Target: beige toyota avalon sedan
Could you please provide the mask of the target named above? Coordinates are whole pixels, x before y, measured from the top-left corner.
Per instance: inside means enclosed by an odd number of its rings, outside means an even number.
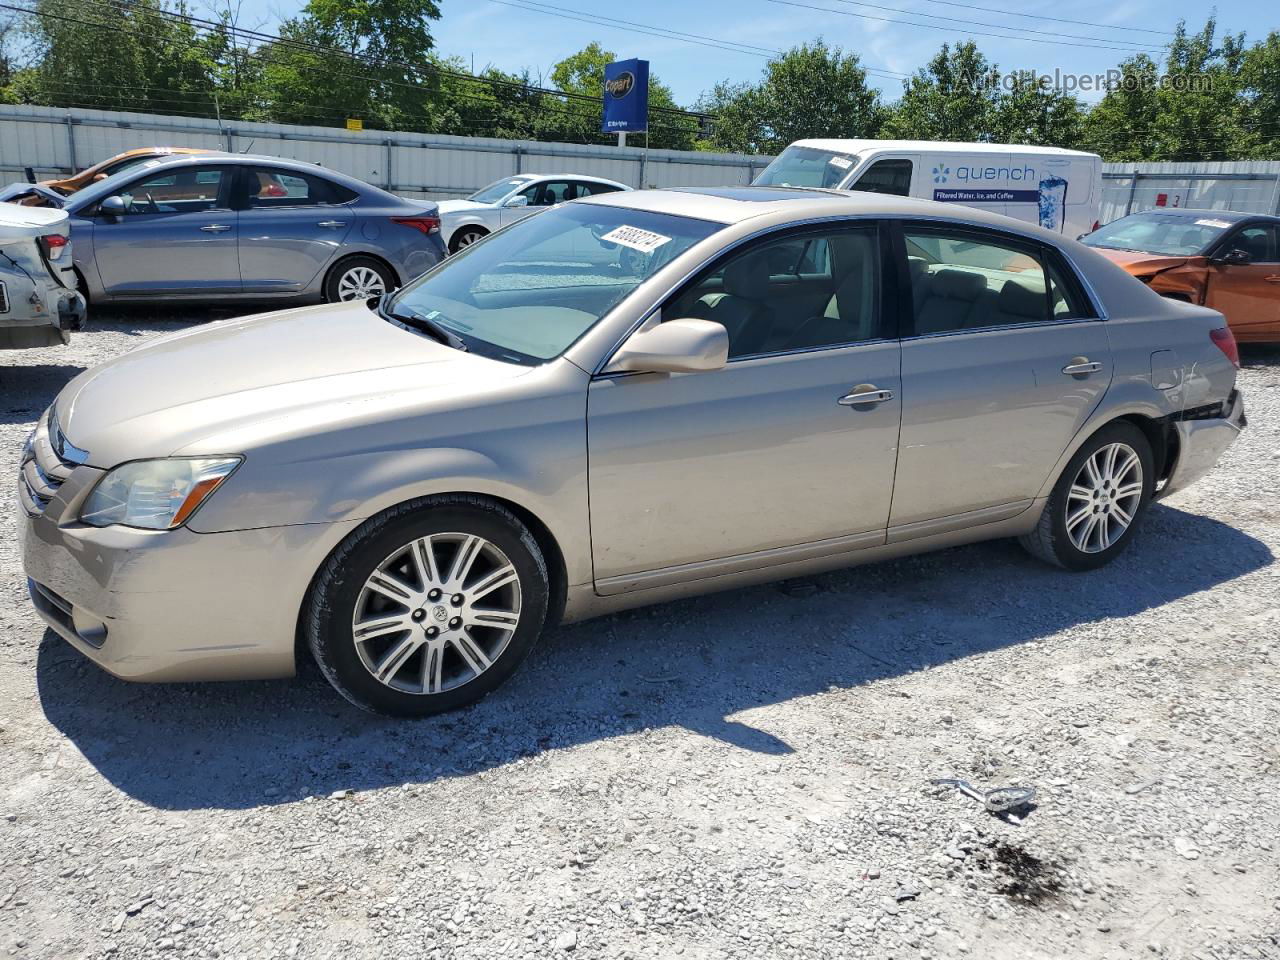
[[[1245,425],[1233,341],[1220,313],[1163,298],[1081,244],[1020,222],[959,207],[871,194],[802,189],[747,188],[621,192],[566,203],[469,246],[384,301],[298,308],[166,336],[76,377],[41,418],[22,457],[20,535],[32,601],[43,620],[85,655],[119,677],[152,681],[286,677],[308,649],[337,690],[360,706],[393,714],[427,714],[475,701],[511,675],[546,628],[622,608],[991,538],[1018,537],[1033,555],[1072,571],[1099,567],[1127,548],[1149,502],[1202,476]]]

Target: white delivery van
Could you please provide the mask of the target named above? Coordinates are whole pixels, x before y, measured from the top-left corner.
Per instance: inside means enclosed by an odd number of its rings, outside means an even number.
[[[1097,154],[1059,148],[978,143],[859,139],[809,139],[793,142],[752,182],[759,186],[823,187],[870,191],[968,205],[1038,224],[1073,237],[1096,228],[1100,216],[1102,160]]]

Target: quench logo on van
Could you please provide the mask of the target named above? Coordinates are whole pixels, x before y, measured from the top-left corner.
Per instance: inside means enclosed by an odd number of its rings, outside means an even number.
[[[963,182],[1006,181],[1020,182],[1024,181],[1037,182],[1039,178],[1035,170],[1028,165],[1021,168],[1015,167],[1002,167],[990,166],[984,167],[964,165],[959,165],[956,169],[956,180]]]
[[[606,83],[606,89],[611,96],[616,99],[621,99],[627,96],[635,86],[635,78],[633,73],[627,71],[620,74]]]
[[[938,183],[946,183],[951,172],[949,167],[941,164],[932,168],[933,182]]]

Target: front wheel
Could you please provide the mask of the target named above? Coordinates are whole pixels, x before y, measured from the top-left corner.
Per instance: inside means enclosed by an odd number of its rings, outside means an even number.
[[[456,253],[462,249],[475,243],[487,236],[487,231],[474,227],[463,227],[458,230],[450,240],[449,247],[451,253]]]
[[[507,679],[529,653],[543,629],[548,607],[548,578],[544,559],[535,539],[513,513],[483,498],[457,496],[431,498],[392,509],[362,524],[330,557],[311,588],[304,628],[315,659],[329,682],[350,701],[368,710],[402,716],[422,716],[454,709],[480,699]]]
[[[1097,568],[1111,561],[1127,547],[1154,491],[1155,476],[1151,446],[1143,432],[1130,423],[1116,422],[1099,431],[1072,457],[1051,493],[1035,531],[1020,538],[1020,543],[1033,555],[1058,566],[1077,571]]]

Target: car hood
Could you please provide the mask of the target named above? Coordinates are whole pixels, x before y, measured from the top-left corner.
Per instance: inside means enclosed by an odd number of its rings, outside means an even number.
[[[77,376],[60,394],[55,405],[62,430],[71,443],[88,452],[87,464],[106,469],[128,460],[182,454],[244,453],[284,435],[302,433],[336,422],[395,416],[398,410],[446,399],[461,404],[469,391],[481,391],[527,372],[529,368],[464,353],[385,321],[361,302],[300,308],[217,323],[159,338]]]
[[[493,209],[493,205],[464,199],[442,201],[438,203],[440,215],[465,213],[472,211]]]
[[[1143,252],[1091,247],[1095,251],[1133,274],[1143,274],[1152,273],[1183,265],[1194,258],[1189,256],[1156,254]]]

